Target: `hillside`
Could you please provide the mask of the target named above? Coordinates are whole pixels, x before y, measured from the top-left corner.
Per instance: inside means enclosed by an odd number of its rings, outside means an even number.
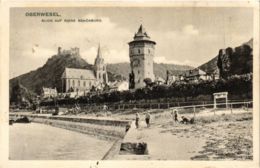
[[[54,88],[55,87],[59,90],[59,89],[61,85],[61,76],[65,68],[65,67],[74,68],[82,68],[91,69],[92,65],[88,64],[85,60],[79,57],[74,57],[70,55],[55,55],[50,58],[47,61],[44,65],[36,70],[22,75],[17,77],[10,80],[10,89],[12,89],[12,87],[19,79],[19,82],[29,90],[38,94],[40,93],[42,87],[50,87]]]
[[[159,76],[163,78],[164,79],[166,79],[166,72],[167,70],[171,71],[171,73],[176,75],[186,70],[193,69],[193,67],[185,65],[167,64],[159,63],[161,64],[155,63],[154,64],[154,70],[155,76]],[[114,78],[120,78],[120,75],[123,79],[127,79],[128,81],[130,70],[130,64],[125,62],[126,63],[122,63],[108,64],[107,67],[107,71],[111,73],[110,74],[113,74],[113,78],[110,75],[109,76],[111,77],[110,80],[114,80],[113,79]]]
[[[226,71],[229,75],[236,74],[242,74],[252,72],[253,60],[252,52],[253,48],[253,39],[250,39],[248,42],[244,43],[237,47],[233,48],[228,47],[228,48],[222,50],[224,51],[219,50],[219,53],[213,58],[209,61],[203,64],[198,67],[206,72],[211,73],[218,69],[218,65],[217,67],[218,61],[222,64],[223,67],[228,64],[229,69],[225,70],[222,71]],[[227,61],[221,61],[221,57],[225,57]]]

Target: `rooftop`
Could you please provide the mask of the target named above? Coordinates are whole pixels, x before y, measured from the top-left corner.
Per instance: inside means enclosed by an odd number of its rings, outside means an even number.
[[[95,76],[94,72],[93,70],[83,69],[69,68],[65,68],[64,72],[63,73],[62,78],[68,78],[83,79],[87,79],[92,80],[96,79]]]
[[[130,42],[129,43],[129,44],[133,42],[139,41],[143,41],[150,42],[156,44],[154,41],[150,40],[150,37],[144,28],[142,24],[141,24],[139,28],[137,33],[135,33],[134,38],[134,40]]]

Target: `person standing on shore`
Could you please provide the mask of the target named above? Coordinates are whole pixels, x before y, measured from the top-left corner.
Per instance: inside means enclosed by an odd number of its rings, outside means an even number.
[[[177,124],[178,120],[178,112],[176,108],[174,111],[174,120]]]
[[[150,128],[150,114],[151,113],[147,112],[145,114],[145,120],[148,128],[149,126]]]
[[[139,128],[139,121],[140,117],[138,111],[136,114],[136,118],[135,122],[136,128]]]
[[[173,119],[173,123],[177,123],[178,121],[178,114],[177,109],[173,109],[175,110],[171,113]]]

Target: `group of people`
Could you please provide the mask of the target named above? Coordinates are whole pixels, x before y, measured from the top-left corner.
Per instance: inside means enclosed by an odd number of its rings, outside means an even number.
[[[150,127],[150,113],[149,112],[145,112],[145,120],[147,127]],[[140,124],[139,121],[140,123],[140,115],[137,111],[136,116],[135,122],[136,128],[139,128]]]
[[[194,122],[194,118],[188,119],[187,117],[183,116],[182,115],[179,119],[179,115],[177,109],[173,109],[175,110],[171,112],[171,113],[174,123],[192,124]],[[151,117],[149,112],[145,112],[145,120],[147,127],[150,127],[150,119]],[[135,118],[135,122],[136,128],[139,128],[140,126],[140,115],[137,111]]]

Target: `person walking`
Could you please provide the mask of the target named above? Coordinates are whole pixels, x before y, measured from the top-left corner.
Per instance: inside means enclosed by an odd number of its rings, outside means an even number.
[[[139,123],[140,117],[138,112],[137,111],[136,116],[135,122],[136,128],[139,128]]]
[[[149,126],[150,128],[150,114],[151,113],[147,112],[145,114],[145,120],[148,128]]]

